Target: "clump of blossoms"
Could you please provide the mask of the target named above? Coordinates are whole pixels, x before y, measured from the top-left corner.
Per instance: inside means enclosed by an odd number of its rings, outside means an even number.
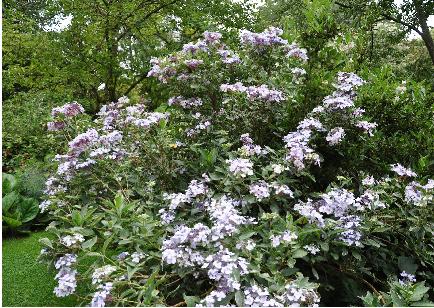
[[[288,151],[286,158],[294,167],[298,171],[305,169],[307,164],[315,164],[319,166],[321,161],[320,155],[315,152],[313,141],[327,131],[325,139],[332,146],[338,145],[344,139],[346,134],[343,126],[335,126],[336,118],[351,129],[356,128],[360,128],[372,137],[372,130],[376,127],[376,123],[371,123],[361,119],[363,113],[360,109],[355,107],[356,89],[365,83],[362,79],[353,73],[339,72],[337,78],[337,82],[334,86],[336,90],[333,94],[324,98],[322,105],[315,107],[309,115],[303,120],[299,124],[296,132],[291,132],[283,138],[286,144]],[[333,123],[330,123],[330,118],[334,118]]]
[[[126,145],[122,142],[124,137],[123,132],[128,129],[145,130],[169,118],[167,113],[151,112],[146,112],[145,106],[140,104],[129,106],[129,99],[125,97],[121,97],[117,102],[104,105],[98,113],[99,117],[95,122],[103,126],[100,129],[90,128],[85,132],[79,134],[74,138],[68,142],[68,149],[66,153],[61,155],[56,155],[54,159],[58,164],[56,175],[47,179],[45,193],[48,197],[55,198],[56,195],[66,192],[68,185],[81,170],[85,170],[91,172],[95,165],[109,161],[119,162],[124,159],[128,155],[134,155],[136,149],[131,144]],[[40,204],[41,211],[46,211],[54,204],[49,198]]]
[[[53,108],[51,114],[53,118],[53,121],[47,123],[47,127],[48,131],[58,131],[64,129],[69,119],[74,117],[85,112],[84,108],[77,102],[72,102],[64,105],[60,107]]]
[[[66,254],[58,259],[55,264],[55,268],[59,271],[54,278],[58,281],[58,286],[54,290],[55,295],[58,297],[64,297],[70,295],[74,293],[77,285],[76,276],[78,271],[72,267],[77,263],[77,256],[74,254]]]

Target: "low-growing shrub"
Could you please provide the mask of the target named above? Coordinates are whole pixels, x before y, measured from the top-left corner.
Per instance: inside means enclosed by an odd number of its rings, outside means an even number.
[[[68,146],[65,153],[56,156],[57,172],[47,180],[46,200],[40,204],[41,211],[48,211],[54,220],[47,228],[56,236],[56,240],[42,239],[44,249],[39,257],[58,269],[56,296],[73,295],[78,281],[88,284],[93,291],[85,300],[93,306],[115,305],[130,306],[172,305],[177,306],[203,305],[280,306],[334,304],[379,304],[397,303],[393,298],[397,291],[384,282],[404,271],[405,280],[402,294],[402,303],[422,304],[428,301],[429,294],[418,280],[425,280],[426,285],[433,285],[433,180],[425,178],[412,181],[418,174],[398,164],[392,165],[390,173],[395,175],[374,178],[361,170],[356,174],[342,170],[338,157],[356,145],[360,146],[375,134],[376,123],[368,121],[358,100],[356,90],[366,82],[352,72],[339,72],[333,84],[334,90],[300,120],[294,121],[293,117],[305,108],[300,101],[299,90],[303,88],[306,72],[302,67],[308,59],[307,51],[285,40],[280,29],[272,27],[261,33],[240,32],[240,47],[230,49],[224,44],[220,33],[206,32],[202,40],[184,46],[182,51],[161,59],[154,59],[148,76],[157,78],[172,96],[155,111],[149,111],[146,104],[133,104],[125,97],[102,107],[94,123],[80,121],[82,107],[75,102],[53,110],[53,121],[48,125],[55,135],[66,137]],[[86,256],[96,258],[86,272],[78,274],[76,268]]]

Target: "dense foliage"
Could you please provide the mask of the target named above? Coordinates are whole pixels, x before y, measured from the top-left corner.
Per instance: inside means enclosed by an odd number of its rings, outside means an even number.
[[[310,74],[304,69],[309,61],[308,51],[283,38],[283,30],[271,27],[260,33],[240,31],[239,44],[226,45],[220,32],[205,32],[201,40],[183,45],[182,50],[166,57],[152,59],[148,78],[156,78],[171,97],[155,111],[148,110],[149,102],[134,104],[125,97],[102,107],[93,123],[82,117],[84,110],[76,101],[53,109],[48,129],[56,136],[65,138],[66,153],[56,155],[57,173],[47,180],[47,198],[40,206],[42,211],[49,211],[54,220],[47,229],[57,236],[55,240],[44,239],[41,259],[50,262],[58,270],[55,294],[61,297],[74,294],[78,280],[88,283],[94,291],[85,298],[92,306],[117,305],[199,305],[278,306],[331,304],[404,305],[429,303],[429,285],[433,285],[433,180],[421,177],[398,163],[389,166],[389,175],[374,177],[365,170],[344,169],[346,154],[357,160],[353,152],[374,137],[377,124],[368,120],[357,94],[371,83],[350,72],[339,72],[329,88],[335,88],[318,105],[306,112],[302,95]],[[76,267],[88,257],[97,257],[85,273],[78,274]],[[333,160],[343,155],[344,166]]]
[[[43,239],[40,259],[55,271],[56,297],[74,296],[82,305],[101,306],[331,306],[426,306],[434,301],[434,93],[432,32],[426,23],[433,12],[432,1],[419,0],[393,1],[300,0],[268,1],[259,6],[241,1],[166,0],[148,1],[17,0],[3,3],[3,235],[28,232],[45,225],[51,236]],[[57,21],[70,19],[70,25],[54,31]],[[412,30],[420,39],[409,40],[407,35]]]

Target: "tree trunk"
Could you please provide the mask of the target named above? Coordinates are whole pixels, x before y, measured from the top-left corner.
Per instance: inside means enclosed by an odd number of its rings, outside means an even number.
[[[417,0],[414,0],[413,2],[415,9],[417,18],[422,31],[420,34],[424,42],[429,54],[433,64],[434,66],[434,42],[429,28],[427,24],[427,19],[428,17],[423,10],[421,1]]]

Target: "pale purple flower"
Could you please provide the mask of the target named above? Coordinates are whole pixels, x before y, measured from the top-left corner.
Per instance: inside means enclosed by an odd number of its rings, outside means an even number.
[[[239,176],[243,178],[247,176],[249,176],[253,175],[253,163],[248,159],[238,158],[236,159],[231,159],[227,160],[227,163],[229,163],[229,171],[235,175],[235,176]]]
[[[377,123],[373,123],[366,121],[360,121],[356,123],[356,127],[357,127],[362,129],[371,136],[373,136],[373,130],[377,127]]]
[[[261,200],[269,197],[270,195],[270,186],[264,181],[260,181],[250,185],[249,188],[250,193],[256,197],[258,201],[262,201]]]
[[[332,146],[340,143],[344,137],[345,136],[345,132],[343,128],[341,127],[336,127],[331,130],[326,137],[326,141]]]
[[[398,174],[400,176],[413,177],[417,177],[417,175],[415,172],[408,168],[403,167],[401,164],[397,163],[398,164],[392,164],[391,166],[391,170]]]
[[[410,274],[404,271],[400,273],[401,279],[399,279],[399,283],[402,285],[406,285],[411,284],[417,281],[415,275]]]

